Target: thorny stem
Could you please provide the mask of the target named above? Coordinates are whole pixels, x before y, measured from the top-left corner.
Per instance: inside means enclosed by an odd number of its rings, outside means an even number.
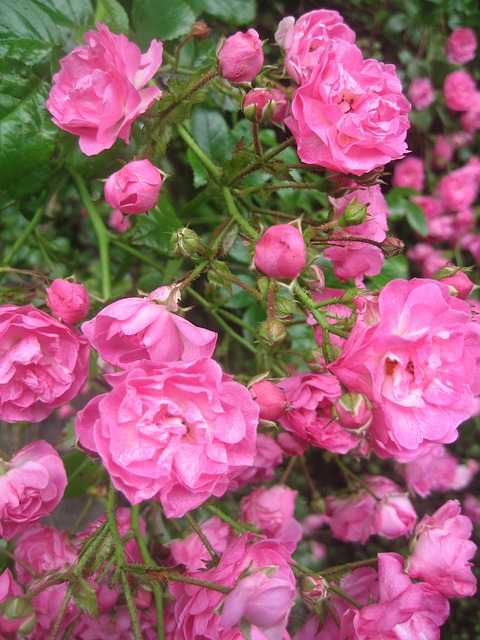
[[[326,318],[319,312],[316,304],[312,298],[304,290],[297,282],[293,288],[295,295],[309,310],[316,321],[317,321],[321,328],[327,331],[343,338],[347,338],[349,334],[337,327],[327,322]]]
[[[232,528],[241,533],[245,533],[246,529],[226,514],[220,509],[214,505],[206,504],[203,508],[208,509],[212,513],[216,515],[223,521],[230,525]]]
[[[213,68],[201,78],[198,83],[174,102],[168,106],[165,110],[161,111],[157,116],[158,117],[164,118],[169,114],[183,102],[189,98],[195,93],[218,75],[218,71],[214,68]]]
[[[208,539],[204,533],[201,528],[190,513],[186,513],[185,516],[193,530],[200,539],[203,544],[206,548],[212,560],[218,561],[218,556],[215,551]]]
[[[127,576],[125,570],[122,568],[120,572],[120,576],[122,584],[124,594],[128,610],[131,618],[134,635],[135,640],[142,640],[142,633],[138,616],[138,612],[134,601],[133,596]]]
[[[285,183],[271,183],[253,186],[242,190],[237,193],[238,197],[244,198],[249,195],[259,192],[264,191],[284,189],[318,189],[319,185],[316,183],[307,183],[287,182]]]
[[[238,209],[235,203],[234,199],[230,190],[227,186],[222,188],[223,193],[226,203],[228,212],[234,219],[237,223],[247,234],[250,238],[256,241],[259,239],[259,234],[248,222],[242,215]]]
[[[229,186],[233,184],[239,180],[261,168],[269,161],[285,149],[294,144],[295,140],[293,136],[292,136],[272,149],[263,156],[262,162],[256,162],[246,167],[240,171],[236,174],[232,176],[228,182]]]
[[[361,603],[356,600],[352,597],[334,585],[328,584],[330,585],[327,585],[328,590],[345,599],[358,609],[361,609],[362,607]]]

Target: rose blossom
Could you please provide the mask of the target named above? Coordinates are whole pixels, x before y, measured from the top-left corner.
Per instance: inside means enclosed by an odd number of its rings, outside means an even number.
[[[292,279],[298,277],[306,262],[306,247],[301,231],[295,226],[288,224],[279,224],[267,229],[255,246],[254,259],[255,267],[264,274],[276,279]]]
[[[393,457],[400,461],[408,461],[417,455],[431,442],[446,443],[456,440],[458,425],[471,415],[474,397],[479,393],[477,363],[480,358],[480,326],[471,321],[471,312],[467,303],[450,295],[448,287],[434,280],[414,279],[410,281],[394,280],[388,283],[381,292],[373,316],[360,316],[347,340],[342,354],[329,367],[350,392],[364,393],[373,404],[373,419],[369,432],[375,451],[382,457]]]
[[[219,365],[211,359],[193,361],[161,363],[144,360],[136,363],[130,370],[104,376],[113,390],[92,399],[77,416],[76,432],[81,445],[88,451],[99,455],[116,488],[122,491],[133,505],[151,498],[161,501],[167,517],[180,517],[212,496],[222,496],[238,474],[253,463],[259,409],[247,389],[223,373]]]
[[[86,339],[74,329],[64,325],[47,314],[30,305],[25,306],[3,305],[0,310],[0,419],[10,422],[24,421],[37,422],[42,421],[56,408],[68,402],[77,396],[83,388],[88,375],[89,348]]]
[[[298,153],[302,162],[321,166],[332,172],[349,173],[359,176],[404,156],[407,150],[405,139],[409,127],[408,112],[411,106],[402,93],[402,86],[395,72],[395,67],[372,59],[364,60],[359,48],[342,40],[332,40],[322,51],[317,64],[310,76],[294,93],[291,108],[291,115],[284,120],[296,139]]]
[[[89,157],[111,147],[118,137],[128,143],[132,124],[136,118],[145,112],[162,93],[156,86],[146,86],[162,63],[162,42],[153,40],[147,53],[142,55],[139,48],[122,34],[112,34],[106,25],[97,23],[97,31],[91,30],[84,35],[85,46],[78,47],[60,61],[61,70],[53,76],[54,85],[51,90],[46,105],[53,117],[53,122],[62,129],[78,136],[81,150]]]
[[[414,156],[410,156],[395,164],[394,169],[392,183],[394,186],[399,187],[411,188],[419,192],[423,191],[425,180],[425,172],[423,159]]]
[[[162,174],[149,160],[137,160],[129,163],[113,174],[106,180],[104,188],[105,200],[112,208],[120,210],[123,214],[138,214],[147,212],[154,207],[157,201],[162,183]]]
[[[475,91],[466,110],[460,115],[460,123],[463,130],[468,133],[472,134],[480,129],[480,91]]]
[[[55,279],[50,286],[46,289],[48,300],[48,304],[52,312],[61,320],[66,323],[71,324],[82,321],[87,315],[89,310],[89,305],[88,292],[82,284],[73,283],[63,279]]]
[[[211,557],[205,546],[195,531],[185,538],[172,541],[169,546],[173,560],[177,564],[184,564],[188,572],[192,572],[207,568],[206,564],[211,561]],[[225,549],[233,539],[233,531],[229,525],[221,520],[218,516],[214,516],[201,525],[201,530],[207,539],[217,555],[221,555]]]
[[[464,497],[462,505],[462,510],[464,511],[465,515],[469,517],[472,522],[476,525],[480,525],[480,500],[475,496],[467,492]]]
[[[411,101],[414,108],[419,111],[422,111],[426,109],[434,102],[435,96],[434,89],[430,78],[418,78],[413,80],[408,89],[408,96]]]
[[[460,503],[456,500],[449,500],[432,515],[425,515],[415,528],[414,542],[411,548],[411,554],[407,559],[405,570],[411,578],[417,578],[429,583],[440,593],[448,597],[465,597],[474,595],[476,591],[476,579],[471,570],[472,565],[470,561],[474,555],[477,547],[470,539],[473,527],[469,517],[460,514]]]
[[[51,513],[62,499],[67,483],[67,477],[61,458],[52,446],[44,441],[36,441],[23,448],[8,462],[3,462],[0,458],[0,537],[9,540],[15,535],[28,527],[32,523]]]
[[[436,194],[441,200],[443,207],[449,212],[458,212],[472,205],[476,198],[479,190],[479,185],[473,177],[470,168],[465,166],[450,172],[441,179],[436,188]]]
[[[473,30],[469,28],[461,27],[454,29],[448,38],[445,47],[445,51],[448,61],[453,64],[464,64],[470,62],[475,58],[477,46],[477,39]]]
[[[263,65],[264,60],[263,45],[257,32],[253,29],[249,29],[246,33],[239,32],[227,38],[222,45],[218,54],[220,73],[224,79],[234,83],[250,83],[259,73]]]
[[[310,76],[312,71],[316,66],[324,48],[329,41],[336,38],[352,43],[355,41],[355,33],[344,22],[340,14],[336,11],[324,9],[320,9],[306,13],[297,20],[290,16],[283,18],[280,22],[275,37],[276,42],[285,52],[285,67],[290,76],[300,85]]]
[[[235,479],[239,486],[258,483],[262,481],[270,481],[274,478],[276,467],[282,463],[283,457],[282,449],[276,442],[272,434],[257,433],[256,452],[252,465],[244,471]]]
[[[471,103],[475,90],[475,81],[469,73],[461,70],[457,70],[447,75],[445,79],[443,88],[446,104],[448,108],[454,111],[466,111]]]
[[[435,141],[435,144],[432,151],[432,160],[433,166],[437,169],[441,170],[445,168],[452,159],[454,154],[454,150],[452,144],[446,136],[442,135],[438,135]]]
[[[159,361],[192,360],[211,357],[215,348],[217,333],[198,327],[173,312],[178,310],[177,301],[180,293],[174,287],[160,287],[144,298],[126,298],[108,305],[98,313],[96,317],[82,325],[81,329],[93,347],[108,364],[124,369],[130,367],[138,361],[144,359]]]

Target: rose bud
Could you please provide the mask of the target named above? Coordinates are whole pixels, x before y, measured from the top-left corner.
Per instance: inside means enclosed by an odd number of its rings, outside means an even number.
[[[370,425],[372,421],[372,413],[371,406],[367,398],[361,394],[355,393],[345,393],[336,401],[332,410],[333,416],[337,420],[341,427],[348,431],[352,431],[356,433],[360,433],[366,430]]]
[[[264,61],[264,56],[262,47],[262,43],[257,32],[253,29],[249,29],[246,33],[238,32],[225,40],[218,53],[220,73],[224,79],[234,83],[249,83],[257,76],[261,69]]]
[[[306,264],[306,246],[301,232],[297,227],[287,224],[279,224],[271,227],[265,232],[256,245],[254,255],[254,265],[261,272],[275,279],[292,279],[297,277]]]
[[[274,422],[283,414],[287,407],[287,402],[284,394],[282,390],[272,382],[266,380],[262,380],[253,384],[250,388],[250,392],[253,398],[260,408],[260,419]]]
[[[466,300],[472,291],[475,285],[466,274],[466,273],[459,268],[452,265],[446,265],[436,273],[434,277],[439,281],[447,285],[451,289],[452,294],[463,300]]]
[[[156,204],[162,183],[162,176],[160,170],[153,165],[149,160],[138,160],[129,163],[108,178],[105,183],[104,192],[106,201],[113,209],[118,208],[123,214],[138,214],[146,212],[153,208]]]
[[[194,22],[191,28],[191,36],[197,40],[203,40],[207,38],[211,30],[205,22],[201,20]]]
[[[259,328],[258,335],[260,340],[265,344],[272,346],[281,342],[286,338],[287,334],[285,324],[281,321],[275,318],[268,318],[259,324]]]
[[[108,222],[108,226],[112,229],[122,234],[126,232],[130,228],[131,224],[130,220],[118,209],[114,209],[110,215]]]
[[[272,122],[282,123],[287,116],[289,111],[290,103],[285,93],[277,88],[271,88],[270,91],[275,96],[276,106],[274,112],[271,118]]]
[[[258,123],[266,122],[272,118],[276,105],[276,101],[272,92],[266,89],[257,88],[248,92],[245,97],[243,103],[243,111],[245,115],[251,122]]]
[[[53,313],[61,320],[68,324],[76,323],[81,321],[87,316],[89,309],[89,302],[88,293],[86,289],[83,285],[74,283],[63,279],[55,279],[50,286],[46,289],[48,301],[48,305]]]

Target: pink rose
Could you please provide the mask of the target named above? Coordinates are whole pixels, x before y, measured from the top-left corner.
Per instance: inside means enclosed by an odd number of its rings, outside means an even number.
[[[452,145],[450,141],[443,135],[438,135],[435,141],[435,144],[432,151],[432,161],[433,165],[436,169],[443,170],[448,164],[452,159],[454,154],[454,150]]]
[[[466,165],[449,173],[443,177],[437,185],[436,194],[440,197],[443,207],[449,212],[457,212],[469,207],[473,204],[477,196],[479,189],[479,185],[473,177],[470,169]]]
[[[425,171],[423,159],[414,156],[410,156],[395,164],[394,168],[392,184],[397,187],[411,188],[419,192],[423,191],[425,180]]]
[[[255,267],[264,274],[276,279],[292,279],[298,277],[306,262],[306,247],[301,231],[295,226],[288,224],[279,224],[267,229],[255,246],[254,259]]]
[[[37,441],[26,446],[8,462],[3,462],[0,458],[0,537],[9,540],[19,532],[28,528],[30,524],[51,513],[62,499],[67,483],[67,477],[61,458],[52,446],[44,441]]]
[[[448,61],[453,64],[464,64],[470,62],[475,58],[477,46],[477,39],[473,29],[460,27],[453,30],[446,41],[445,51]]]
[[[212,559],[209,553],[201,540],[197,534],[194,532],[185,538],[172,541],[169,546],[175,564],[184,564],[188,572],[193,572],[202,569],[206,569],[206,566]],[[214,516],[201,525],[201,530],[217,554],[221,555],[233,539],[233,531],[230,526],[221,520],[218,516]]]
[[[258,33],[253,29],[249,29],[246,33],[238,32],[234,35],[227,38],[221,47],[218,54],[220,75],[225,79],[233,83],[251,83],[261,70],[264,61],[263,44],[259,37]]]
[[[469,73],[461,70],[458,70],[451,73],[445,78],[443,90],[447,107],[454,111],[467,111],[474,95],[476,86],[475,81]]]
[[[187,362],[158,363],[145,360],[138,362],[130,370],[104,376],[113,388],[110,392],[96,397],[77,415],[76,432],[81,445],[88,451],[99,455],[116,488],[122,491],[133,505],[151,498],[161,501],[167,517],[181,517],[188,511],[197,507],[213,495],[220,497],[230,487],[236,476],[253,462],[259,409],[247,389],[224,374],[217,363],[209,359]]]
[[[70,401],[80,393],[87,379],[89,362],[89,348],[86,339],[78,334],[76,330],[62,324],[54,318],[30,305],[20,307],[13,305],[2,305],[0,311],[0,418],[8,422],[26,421],[35,422],[42,421],[56,408]]]
[[[276,467],[282,463],[283,457],[282,450],[271,434],[266,434],[258,433],[256,445],[257,450],[253,462],[252,466],[242,472],[236,479],[239,486],[258,483],[262,481],[271,481],[274,477]]]
[[[294,552],[302,536],[302,527],[298,521],[294,519],[295,501],[298,492],[285,486],[275,485],[269,488],[260,487],[241,499],[241,521],[254,525],[269,538],[277,540],[282,543],[290,553]]]
[[[431,245],[424,243],[417,243],[407,251],[407,257],[415,264],[415,268],[422,273],[425,278],[432,278],[437,271],[445,266],[448,261],[444,254],[439,249],[434,249]]]
[[[296,138],[298,155],[303,162],[321,166],[332,172],[349,173],[359,176],[404,156],[407,150],[405,139],[409,126],[408,113],[411,106],[402,93],[402,86],[395,72],[395,67],[372,59],[364,60],[358,47],[342,40],[333,40],[322,50],[317,63],[309,78],[294,93],[290,116],[284,121]]]
[[[279,89],[275,88],[271,88],[270,90],[273,94],[275,98],[276,104],[274,111],[271,118],[272,122],[279,123],[283,123],[288,114],[290,106],[290,102],[287,97],[285,93]]]
[[[88,156],[95,155],[112,146],[118,137],[128,143],[132,124],[136,118],[145,112],[162,93],[156,86],[146,86],[162,63],[162,42],[153,40],[147,53],[142,55],[140,49],[124,36],[111,33],[106,25],[97,23],[97,31],[89,31],[84,36],[85,46],[78,47],[60,61],[61,70],[53,76],[54,83],[46,105],[53,117],[53,122],[62,129],[80,137],[79,142],[81,150]]]
[[[466,493],[463,500],[462,509],[467,517],[476,525],[480,525],[480,500],[475,496],[469,493]]]
[[[463,131],[472,134],[480,129],[480,91],[475,91],[470,101],[466,110],[461,113],[460,122]]]
[[[127,215],[123,214],[119,209],[114,209],[110,215],[108,222],[108,226],[112,229],[122,234],[126,232],[131,227],[131,223]]]
[[[447,287],[433,280],[414,279],[410,281],[394,280],[386,285],[380,294],[375,314],[367,321],[360,316],[346,342],[342,355],[330,365],[330,369],[351,392],[365,393],[373,405],[373,420],[369,430],[371,441],[378,455],[382,457],[393,457],[400,461],[408,461],[416,456],[432,442],[447,443],[456,440],[458,425],[471,415],[474,397],[479,393],[478,367],[477,363],[480,358],[480,327],[471,320],[471,312],[467,303],[451,296]]]
[[[335,402],[341,395],[342,391],[337,378],[327,372],[317,373],[295,373],[277,384],[284,390],[290,409],[278,420],[282,426],[306,443],[337,453],[346,453],[357,446],[360,442],[360,438],[344,430],[332,416],[332,409]]]
[[[88,292],[82,284],[78,284],[62,279],[55,279],[50,286],[46,289],[48,300],[48,305],[53,313],[61,320],[68,324],[76,323],[81,321],[87,316],[89,309],[89,303]]]
[[[286,17],[280,21],[275,37],[276,42],[285,52],[285,68],[289,74],[298,84],[302,84],[310,75],[312,71],[316,66],[324,48],[329,41],[336,37],[352,44],[355,40],[355,33],[344,22],[340,14],[336,11],[324,9],[320,9],[306,13],[296,21],[290,16]]]
[[[426,109],[434,102],[435,96],[434,89],[430,78],[418,78],[413,80],[408,89],[408,96],[411,101],[414,108],[419,111],[422,111]]]
[[[187,320],[171,312],[178,310],[175,297],[178,299],[179,291],[169,287],[160,287],[144,298],[127,298],[112,303],[99,312],[96,317],[82,325],[81,329],[93,347],[108,364],[124,369],[130,367],[140,360],[147,359],[158,361],[192,360],[211,357],[215,348],[217,333],[195,326]]]
[[[472,523],[468,517],[460,514],[460,503],[456,500],[449,500],[433,514],[424,516],[415,529],[414,543],[406,563],[406,571],[411,578],[424,580],[429,583],[440,593],[448,597],[466,597],[474,595],[476,591],[476,579],[471,570],[472,565],[470,561],[474,555],[477,548],[474,542],[470,540],[473,528]]]
[[[112,208],[120,210],[123,214],[138,214],[147,212],[154,207],[157,201],[162,183],[162,176],[159,170],[148,160],[137,160],[126,164],[123,168],[113,174],[106,180],[104,188],[105,200]]]
[[[288,404],[284,394],[278,386],[267,380],[262,380],[253,384],[250,389],[252,397],[260,407],[260,419],[274,422],[280,418],[287,408]]]

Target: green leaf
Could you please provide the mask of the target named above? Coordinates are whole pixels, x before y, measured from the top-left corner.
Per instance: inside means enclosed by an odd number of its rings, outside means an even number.
[[[101,16],[101,21],[106,23],[112,31],[122,33],[128,33],[129,25],[128,15],[122,5],[116,0],[99,0],[99,4]],[[97,8],[97,15],[99,11],[99,8]]]
[[[68,482],[64,497],[70,497],[85,495],[93,485],[98,474],[98,467],[88,455],[79,450],[71,450],[62,457],[62,460],[67,474]]]
[[[192,111],[192,132],[195,140],[212,161],[221,160],[225,160],[229,157],[231,152],[230,145],[229,129],[227,124],[220,112],[206,109],[202,107],[195,107]]]
[[[94,587],[86,580],[80,577],[75,584],[73,592],[73,598],[77,607],[88,615],[97,619],[99,614],[97,596]]]
[[[257,9],[255,0],[223,0],[220,2],[217,0],[203,0],[204,10],[206,13],[231,25],[239,25],[252,23],[256,15]]]
[[[182,0],[134,0],[133,9],[133,20],[141,42],[144,45],[149,44],[152,39],[158,39],[164,41],[171,40],[186,35],[190,30],[196,16],[188,4]]]
[[[425,215],[421,207],[416,204],[410,200],[405,200],[406,210],[406,219],[413,230],[424,237],[428,235],[428,230]]]
[[[195,188],[199,188],[207,184],[208,180],[208,173],[204,166],[194,153],[189,148],[187,151],[187,158],[192,170],[193,174],[193,180]]]

